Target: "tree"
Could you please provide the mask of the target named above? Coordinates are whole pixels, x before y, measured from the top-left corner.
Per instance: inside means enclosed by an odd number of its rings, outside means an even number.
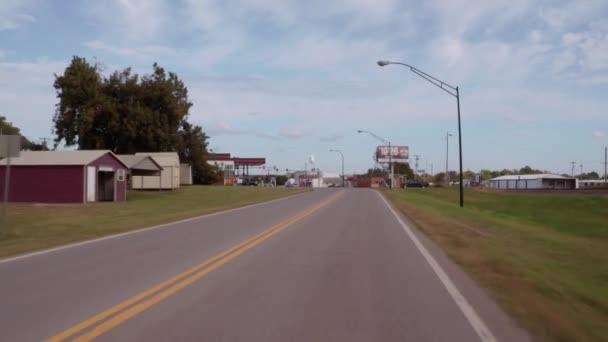
[[[463,172],[463,179],[471,179],[475,177],[477,175],[472,171],[468,170]]]
[[[19,128],[15,126],[10,122],[8,122],[6,117],[0,115],[0,129],[2,134],[9,135],[21,135]],[[23,136],[21,136],[22,144],[22,150],[40,151],[44,150],[48,150],[46,143],[35,143]]]
[[[596,180],[600,179],[600,177],[598,173],[594,171],[588,173],[580,175],[580,177],[579,178],[583,180]]]
[[[192,103],[188,100],[188,89],[175,73],[167,72],[155,62],[151,74],[142,76],[134,73],[129,68],[111,73],[108,77],[102,77],[98,64],[91,64],[84,58],[75,56],[62,75],[55,75],[54,87],[57,93],[58,102],[53,120],[56,136],[55,145],[62,141],[69,146],[75,145],[80,149],[109,149],[116,153],[129,154],[140,152],[178,152],[182,161],[191,164],[194,182],[208,184],[214,182],[218,175],[217,170],[208,164],[205,159],[207,154],[207,137],[200,126],[191,124],[187,120]]]
[[[210,165],[206,162],[207,146],[208,146],[206,134],[203,132],[201,127],[193,125],[187,122],[184,122],[179,133],[178,152],[181,161],[188,163],[192,166],[192,172],[193,182],[199,184],[210,184],[216,181],[218,177],[218,169],[216,166]]]
[[[433,183],[435,183],[437,185],[444,184],[445,182],[445,172],[441,172],[436,174],[433,176]]]
[[[385,177],[386,173],[386,172],[384,169],[380,168],[374,168],[372,169],[368,169],[367,173],[367,177]]]
[[[276,185],[278,186],[282,186],[286,184],[288,180],[288,177],[284,175],[279,175],[277,176],[276,177]]]
[[[483,180],[488,180],[494,178],[494,177],[491,170],[483,169],[481,169],[479,175],[480,173],[480,179]]]
[[[524,175],[529,174],[540,174],[544,173],[544,171],[535,169],[533,169],[529,166],[525,166],[519,170],[518,174]]]
[[[403,163],[395,162],[394,165],[394,173],[399,175],[403,175],[408,179],[414,179],[415,177],[414,173],[409,164],[410,163]]]

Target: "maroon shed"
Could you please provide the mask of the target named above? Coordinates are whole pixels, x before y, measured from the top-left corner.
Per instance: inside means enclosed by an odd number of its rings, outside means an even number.
[[[22,151],[20,157],[10,159],[10,173],[9,202],[68,203],[80,203],[100,201],[125,201],[127,191],[126,180],[127,166],[109,150],[87,150],[83,151]],[[0,194],[4,191],[4,177],[6,170],[6,158],[0,161]]]

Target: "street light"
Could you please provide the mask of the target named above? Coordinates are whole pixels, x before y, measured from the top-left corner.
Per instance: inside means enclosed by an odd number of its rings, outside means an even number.
[[[381,67],[393,64],[401,65],[409,68],[413,72],[456,98],[457,102],[458,126],[459,150],[459,160],[460,180],[459,184],[460,192],[460,207],[464,207],[463,182],[462,151],[462,139],[461,126],[460,111],[459,88],[458,86],[454,87],[422,71],[410,65],[404,63],[398,62],[394,62],[381,60],[376,63]]]
[[[390,188],[392,189],[394,185],[393,180],[394,182],[394,169],[392,161],[392,157],[391,142],[369,131],[365,130],[359,130],[356,132],[361,133],[366,133],[374,137],[383,143],[388,144],[389,148],[389,162],[391,175],[390,180]]]
[[[345,188],[345,182],[344,165],[344,156],[342,152],[342,151],[335,149],[331,149],[328,151],[333,152],[340,153],[342,161],[342,188]]]
[[[449,186],[449,171],[448,167],[449,149],[449,137],[453,135],[452,134],[448,132],[446,132],[446,169],[445,178],[446,186]]]

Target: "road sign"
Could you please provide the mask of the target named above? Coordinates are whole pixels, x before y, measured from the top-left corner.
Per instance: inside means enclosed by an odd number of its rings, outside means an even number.
[[[12,157],[19,157],[21,148],[21,143],[22,139],[20,135],[0,135],[0,158],[6,158],[6,166],[4,172],[5,176],[4,183],[4,198],[2,212],[2,222],[6,225],[7,209],[7,204],[9,195],[10,177],[10,161]]]
[[[404,163],[408,161],[409,155],[409,146],[389,146],[378,146],[376,152],[376,161],[380,163],[387,163],[392,160],[392,162],[399,162]]]
[[[20,152],[21,148],[21,143],[22,139],[20,135],[0,135],[0,158],[11,157],[19,157]]]

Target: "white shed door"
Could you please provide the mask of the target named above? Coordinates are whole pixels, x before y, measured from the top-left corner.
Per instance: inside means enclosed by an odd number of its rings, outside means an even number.
[[[88,166],[87,169],[87,201],[90,202],[95,202],[96,200],[96,174],[97,172],[96,167],[92,166]]]

